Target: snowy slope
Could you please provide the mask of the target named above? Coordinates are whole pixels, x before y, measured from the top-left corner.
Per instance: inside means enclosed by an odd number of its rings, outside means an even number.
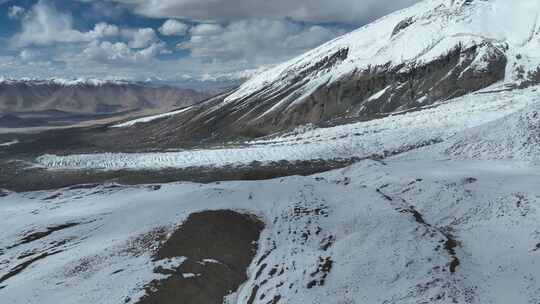
[[[540,118],[539,116],[540,104],[535,104],[516,113],[483,126],[476,128],[465,134],[458,135],[458,140],[454,139],[452,145],[446,149],[446,153],[454,157],[504,159],[539,160],[540,150]]]
[[[157,276],[151,272],[156,265],[181,263],[181,260],[152,262],[148,251],[154,245],[144,237],[161,230],[169,231],[184,220],[190,213],[202,210],[232,209],[259,215],[267,223],[259,244],[259,251],[249,270],[249,280],[234,294],[228,297],[230,303],[246,303],[255,286],[259,286],[254,303],[265,303],[279,296],[281,303],[479,303],[536,303],[540,297],[540,267],[537,250],[540,245],[538,186],[540,168],[516,161],[395,161],[384,162],[365,161],[348,168],[311,177],[294,177],[255,182],[233,182],[205,185],[182,183],[163,185],[161,189],[146,186],[126,187],[97,186],[93,188],[10,194],[0,199],[0,277],[17,266],[44,254],[50,254],[0,284],[0,298],[7,303],[134,303],[142,294],[142,288]],[[79,224],[15,247],[10,247],[31,231],[45,231],[51,227],[71,223]]]
[[[540,160],[540,135],[539,116],[540,104],[534,103],[525,108],[507,116],[479,126],[458,133],[439,145],[423,149],[401,156],[402,159],[415,158],[443,159],[447,158],[458,159],[516,159],[537,162]]]

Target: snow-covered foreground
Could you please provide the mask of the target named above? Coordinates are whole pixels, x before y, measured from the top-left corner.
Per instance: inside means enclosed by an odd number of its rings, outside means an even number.
[[[540,93],[537,86],[522,90],[505,91],[503,86],[491,88],[446,102],[438,106],[419,111],[396,115],[376,120],[328,128],[296,132],[271,139],[249,142],[247,147],[160,153],[117,153],[58,156],[54,155],[45,155],[37,158],[37,165],[52,169],[101,169],[105,170],[182,168],[194,166],[216,166],[248,164],[254,161],[266,162],[284,160],[294,161],[300,160],[347,158],[358,157],[362,158],[374,155],[388,155],[443,141],[447,144],[461,140],[460,135],[497,121],[520,111],[532,111],[540,107]],[[503,130],[511,138],[514,132],[522,133],[527,130],[516,130],[521,126],[508,123]],[[490,159],[489,149],[481,155]],[[438,158],[449,158],[444,153]]]
[[[118,187],[102,186],[16,194],[11,193],[0,199],[0,283],[1,303],[123,303],[127,299],[134,303],[142,293],[142,287],[157,276],[151,271],[156,264],[181,263],[181,260],[152,262],[147,248],[153,246],[146,236],[160,230],[170,231],[191,213],[203,210],[231,209],[256,214],[267,223],[261,239],[257,256],[249,269],[249,280],[229,299],[231,303],[246,303],[255,285],[259,287],[254,303],[266,303],[277,295],[281,296],[280,303],[502,303],[537,303],[540,299],[540,187],[540,167],[519,161],[394,161],[380,162],[365,160],[349,168],[309,177],[291,177],[265,181],[210,184],[174,183],[156,187],[146,186]],[[30,232],[49,230],[62,227],[39,239],[31,240],[14,247]],[[5,279],[6,273],[29,261],[34,262],[16,275]]]

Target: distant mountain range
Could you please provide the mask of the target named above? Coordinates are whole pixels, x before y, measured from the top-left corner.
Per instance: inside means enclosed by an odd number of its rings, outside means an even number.
[[[211,95],[191,89],[180,88],[175,86],[137,82],[131,82],[119,80],[108,80],[84,79],[75,80],[53,79],[44,80],[28,79],[12,79],[0,78],[0,113],[7,113],[54,110],[88,114],[96,114],[122,112],[146,109],[160,109],[167,110],[192,105],[207,98]]]

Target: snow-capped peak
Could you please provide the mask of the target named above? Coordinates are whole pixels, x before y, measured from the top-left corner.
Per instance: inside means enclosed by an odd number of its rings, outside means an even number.
[[[34,85],[49,85],[72,86],[92,86],[115,85],[119,85],[132,83],[132,81],[120,78],[106,78],[102,79],[94,78],[70,78],[72,79],[55,77],[47,78],[32,78],[28,77],[16,78],[0,76],[0,84],[15,84],[22,83]]]

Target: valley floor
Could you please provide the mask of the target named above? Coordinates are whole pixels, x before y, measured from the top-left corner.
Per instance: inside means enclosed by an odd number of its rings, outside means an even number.
[[[292,132],[265,139],[251,141],[235,146],[226,145],[208,149],[194,149],[166,152],[134,153],[104,153],[59,155],[42,155],[35,160],[35,166],[55,170],[72,170],[91,169],[111,171],[120,170],[157,170],[173,168],[238,166],[258,162],[300,161],[320,159],[324,160],[361,158],[383,158],[439,143],[446,147],[463,139],[468,133],[480,128],[491,129],[489,125],[499,121],[504,122],[508,117],[530,113],[540,108],[540,93],[537,86],[526,89],[507,91],[503,86],[497,85],[485,90],[454,99],[423,110],[405,113],[397,113],[384,118],[327,128],[300,128]],[[500,136],[512,137],[512,132],[522,132],[526,130],[515,130],[520,127],[511,125]],[[459,156],[441,153],[432,157],[445,159]],[[537,158],[534,154],[518,155],[525,159]],[[478,144],[482,144],[483,138],[478,138]],[[485,154],[489,154],[489,147],[486,147]]]

